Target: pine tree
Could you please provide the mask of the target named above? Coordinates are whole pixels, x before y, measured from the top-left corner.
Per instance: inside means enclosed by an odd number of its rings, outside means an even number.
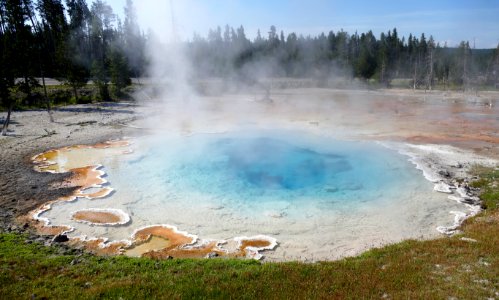
[[[68,29],[64,13],[64,7],[60,0],[38,0],[37,8],[43,24],[41,25],[34,21],[34,16],[28,15],[31,21],[39,39],[38,44],[38,57],[44,93],[44,97],[47,105],[47,109],[51,122],[55,122],[52,113],[50,100],[48,97],[45,81],[45,74],[56,78],[61,69],[65,68],[65,62],[66,44],[68,36]]]
[[[5,136],[7,132],[10,121],[11,115],[15,102],[11,95],[11,91],[15,84],[15,78],[13,60],[13,52],[9,45],[12,45],[14,36],[10,30],[11,29],[7,21],[7,0],[0,0],[0,36],[1,40],[0,47],[0,65],[2,66],[0,69],[0,105],[7,109],[7,115],[2,125],[1,134]]]
[[[462,61],[462,77],[461,75],[462,81],[463,91],[465,91],[469,88],[470,80],[470,66],[471,50],[469,46],[469,42],[461,42],[461,43],[459,48],[461,53],[460,58]]]
[[[380,66],[379,75],[379,82],[388,87],[389,83],[387,72],[387,68],[389,57],[389,48],[388,41],[384,33],[381,33],[379,42],[378,59],[378,65]]]
[[[91,57],[88,32],[90,20],[90,12],[86,3],[85,0],[67,0],[66,4],[68,8],[69,22],[69,36],[67,40],[65,56],[66,66],[60,75],[65,83],[71,86],[76,101],[79,101],[78,89],[79,89],[85,86],[90,78],[90,71],[89,73]]]
[[[375,74],[377,66],[375,55],[376,40],[374,36],[370,30],[367,34],[361,34],[360,39],[360,54],[358,60],[356,64],[356,75],[362,78],[369,79]]]
[[[113,91],[116,96],[122,96],[122,89],[131,84],[131,79],[130,81],[129,73],[128,64],[125,56],[120,48],[115,48],[111,50],[110,57],[110,70],[111,82],[113,85]]]
[[[2,50],[2,79],[0,79],[0,94],[2,105],[8,109],[7,117],[2,127],[2,135],[6,135],[11,116],[12,111],[17,101],[21,98],[30,100],[32,86],[38,85],[33,75],[35,60],[34,46],[36,45],[28,17],[32,12],[33,6],[30,0],[2,0],[0,3],[3,41]],[[23,80],[16,84],[15,79],[20,78]]]
[[[113,38],[114,32],[112,25],[115,20],[115,16],[113,13],[112,8],[101,0],[97,0],[92,4],[91,13],[91,22],[90,37],[92,53],[92,66],[91,73],[94,81],[98,87],[101,100],[107,101],[111,99],[110,96],[108,87],[109,77],[109,48]]]
[[[133,0],[127,0],[125,8],[125,19],[123,28],[124,32],[124,42],[123,49],[130,68],[130,72],[134,77],[139,78],[144,72],[146,66],[145,51],[145,39],[140,32],[140,29],[137,20],[136,10],[132,1]]]
[[[491,62],[489,66],[489,71],[487,75],[488,77],[488,82],[494,86],[495,88],[499,88],[499,43],[497,47],[494,51],[494,53],[492,57]]]

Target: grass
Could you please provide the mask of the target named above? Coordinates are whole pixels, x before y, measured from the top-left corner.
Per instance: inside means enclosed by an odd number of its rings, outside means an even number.
[[[155,261],[148,259],[121,257],[98,257],[90,255],[60,255],[58,248],[26,243],[24,236],[6,233],[0,234],[0,299],[50,298],[83,299],[106,298],[116,299],[175,298],[385,298],[446,299],[452,297],[462,299],[499,298],[499,177],[499,170],[478,168],[474,169],[479,178],[472,184],[481,187],[488,209],[463,224],[462,234],[430,241],[418,241],[410,240],[369,251],[357,257],[330,262],[308,264],[295,262],[281,263],[263,263],[245,260],[212,259]]]
[[[53,108],[61,107],[69,105],[97,103],[102,101],[98,93],[98,89],[96,85],[91,82],[84,87],[78,89],[78,100],[74,96],[73,89],[68,85],[61,84],[57,85],[48,85],[46,86],[48,98]],[[42,87],[33,87],[31,97],[24,96],[17,99],[14,108],[15,111],[41,109],[45,110],[47,108],[47,104],[44,98],[44,91]],[[121,101],[133,99],[132,95],[141,87],[137,84],[133,84],[123,89],[121,94],[119,96],[112,93],[110,101]],[[6,112],[8,107],[4,107],[0,102],[0,112]],[[109,83],[109,89],[112,90],[113,85]]]
[[[472,172],[479,178],[471,183],[471,187],[480,188],[482,192],[481,197],[483,203],[482,207],[493,209],[498,209],[498,203],[497,199],[499,199],[499,169],[492,170],[479,166],[474,166]]]

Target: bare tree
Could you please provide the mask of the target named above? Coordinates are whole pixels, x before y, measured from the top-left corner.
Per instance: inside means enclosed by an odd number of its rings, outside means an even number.
[[[1,132],[2,136],[6,136],[7,134],[8,127],[10,122],[11,114],[13,109],[14,103],[12,102],[9,106],[7,116],[2,127],[2,131]]]
[[[463,42],[461,43],[462,55],[462,65],[463,69],[462,72],[463,92],[469,89],[469,80],[470,82],[469,75],[469,71],[470,57],[471,51],[469,46],[469,42]]]
[[[434,59],[434,53],[435,45],[434,40],[432,36],[431,35],[427,45],[427,55],[426,59],[427,67],[426,84],[426,87],[425,92],[427,89],[431,91],[432,89],[433,83],[434,69],[433,71]]]

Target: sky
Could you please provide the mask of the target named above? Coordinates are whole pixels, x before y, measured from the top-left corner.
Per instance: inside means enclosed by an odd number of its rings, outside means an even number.
[[[227,24],[232,27],[244,26],[248,38],[254,38],[259,28],[264,36],[272,25],[276,26],[279,33],[283,29],[285,36],[293,31],[298,34],[315,36],[322,32],[327,33],[332,30],[336,32],[342,29],[351,34],[356,31],[360,33],[370,30],[378,37],[380,33],[397,28],[399,35],[407,38],[410,32],[418,37],[424,32],[428,38],[431,34],[440,45],[456,46],[464,39],[477,48],[495,48],[499,43],[499,0],[425,0],[407,1],[403,0],[383,1],[295,0],[176,0],[134,0],[140,26],[145,32],[150,28],[166,38],[173,32],[171,3],[173,7],[173,17],[176,30],[183,39],[191,39],[194,32],[202,36],[207,36],[208,31],[219,26],[223,27]],[[122,19],[126,0],[106,0]]]

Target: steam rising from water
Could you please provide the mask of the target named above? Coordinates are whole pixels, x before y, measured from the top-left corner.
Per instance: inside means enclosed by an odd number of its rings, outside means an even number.
[[[188,44],[185,39],[184,22],[195,22],[196,18],[201,18],[203,14],[195,11],[200,5],[192,1],[174,1],[158,3],[145,0],[136,4],[140,16],[146,11],[149,18],[148,23],[154,25],[150,28],[147,49],[150,64],[148,72],[151,82],[149,94],[153,101],[157,101],[155,116],[147,116],[144,126],[150,128],[162,128],[157,134],[162,135],[162,131],[177,129],[185,133],[193,132],[195,128],[202,127],[202,132],[215,132],[220,130],[214,119],[218,120],[230,114],[238,124],[246,126],[260,116],[275,108],[271,101],[274,97],[273,89],[278,86],[285,86],[296,84],[291,80],[287,79],[281,80],[269,77],[280,73],[276,68],[278,62],[281,58],[276,54],[260,59],[256,58],[247,63],[236,71],[234,66],[229,65],[223,67],[230,69],[225,73],[233,75],[226,78],[218,78],[204,79],[197,73],[203,73],[203,66],[197,65],[193,67],[192,55],[188,55]],[[323,111],[331,104],[312,104],[308,103],[305,96],[299,103],[287,103],[278,109],[290,110],[294,107],[304,112],[312,110]],[[209,103],[204,97],[214,92],[217,96],[221,93],[228,94],[228,101],[218,102],[216,106]],[[194,16],[188,20],[180,20],[175,17],[177,10],[187,10]],[[233,99],[237,100],[235,94],[243,90],[248,97],[231,102],[231,93],[235,93]],[[142,100],[145,94],[141,93],[137,98]],[[355,98],[355,96],[348,94],[347,98]],[[148,106],[151,99],[145,99]],[[351,88],[357,85],[350,82]],[[342,74],[342,78],[347,78],[346,74]],[[334,80],[334,78],[326,78],[324,80]],[[168,126],[165,126],[165,120],[168,120]],[[153,7],[156,13],[150,12]],[[220,117],[221,111],[225,115]]]
[[[147,51],[151,60],[150,64],[149,73],[154,89],[154,96],[160,100],[158,107],[159,114],[158,119],[153,121],[149,120],[149,127],[159,127],[155,123],[160,122],[166,102],[175,103],[174,107],[178,122],[182,124],[190,121],[198,103],[197,98],[190,84],[191,70],[190,65],[185,54],[184,45],[177,40],[170,40],[165,42],[164,37],[159,36],[154,32],[148,43]],[[172,108],[170,107],[170,114]]]

